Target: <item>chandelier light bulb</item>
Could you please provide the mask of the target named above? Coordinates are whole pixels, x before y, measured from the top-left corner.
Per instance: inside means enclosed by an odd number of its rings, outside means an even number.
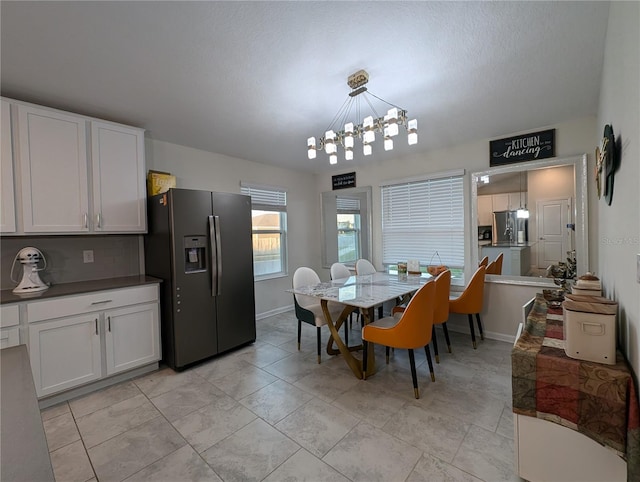
[[[334,153],[329,156],[329,158],[330,164],[333,165],[337,164],[337,154]]]
[[[353,155],[353,150],[350,148],[346,148],[345,151],[345,160],[349,160],[347,161],[353,160],[354,154]]]
[[[354,147],[354,139],[353,135],[346,135],[344,138],[344,145],[345,149],[349,149]]]
[[[417,144],[418,139],[417,130],[417,119],[413,119],[408,121],[407,125],[408,135],[408,143],[409,145],[413,145]]]
[[[345,134],[353,134],[354,130],[354,124],[350,122],[350,123],[345,124],[344,128]]]
[[[308,158],[311,160],[316,158],[316,150],[313,148],[309,148],[308,151]]]
[[[384,143],[384,147],[385,151],[388,151],[393,149],[393,140],[390,138],[385,138]]]
[[[363,153],[366,157],[367,156],[372,154],[372,146],[369,144],[364,144],[363,147]]]

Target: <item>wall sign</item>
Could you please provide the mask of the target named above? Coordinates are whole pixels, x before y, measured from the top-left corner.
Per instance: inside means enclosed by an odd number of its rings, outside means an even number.
[[[340,189],[351,188],[356,187],[356,172],[352,172],[348,173],[337,175],[332,176],[332,189],[335,190]]]
[[[550,158],[555,156],[555,129],[532,133],[491,141],[490,142],[490,166],[498,166],[513,163]]]

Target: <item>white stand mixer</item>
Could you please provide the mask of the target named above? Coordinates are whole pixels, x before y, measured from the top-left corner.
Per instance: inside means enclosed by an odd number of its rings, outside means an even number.
[[[22,281],[11,291],[16,294],[24,294],[38,292],[46,290],[50,287],[40,279],[38,272],[46,269],[47,264],[43,253],[35,247],[25,247],[19,251],[14,259],[11,270],[11,277],[12,281],[17,282],[13,277],[14,268],[17,260],[23,265]],[[43,261],[43,267],[38,269],[38,264]]]

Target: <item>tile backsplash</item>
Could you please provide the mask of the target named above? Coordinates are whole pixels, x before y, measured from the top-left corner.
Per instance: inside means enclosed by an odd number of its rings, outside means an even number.
[[[12,289],[17,283],[11,280],[10,272],[15,256],[23,247],[32,246],[43,252],[47,262],[47,268],[40,273],[42,280],[48,283],[56,284],[135,275],[140,275],[142,235],[105,235],[103,236],[60,236],[6,237],[0,238],[0,289]],[[20,280],[22,273],[22,266],[17,261],[13,273],[14,279]],[[84,251],[93,251],[93,263],[84,263]]]

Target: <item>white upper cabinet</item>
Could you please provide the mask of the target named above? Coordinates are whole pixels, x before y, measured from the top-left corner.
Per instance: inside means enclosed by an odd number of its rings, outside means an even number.
[[[89,222],[86,132],[86,120],[80,117],[28,106],[18,105],[18,161],[20,166],[24,231],[29,233],[38,232],[53,232],[76,233],[89,231]]]
[[[493,212],[500,211],[505,211],[509,210],[509,194],[494,194],[492,196]]]
[[[96,232],[146,232],[146,214],[144,166],[144,130],[101,122],[91,121],[92,161],[93,211],[92,225]]]
[[[4,98],[1,102],[1,114],[0,125],[1,129],[0,146],[1,150],[0,157],[0,187],[1,191],[0,208],[0,232],[5,233],[12,233],[16,231],[15,214],[14,179],[13,159],[12,156],[13,151],[12,146],[10,105]]]
[[[3,98],[2,187],[2,232],[21,234],[88,234],[115,233],[146,233],[146,196],[144,150],[144,130]],[[5,176],[5,170],[11,168],[11,144],[4,141],[5,135],[13,142],[16,170],[16,220],[11,231],[8,214],[13,208],[13,202],[5,201],[4,197],[13,198],[14,194],[5,189]],[[11,137],[10,123],[6,123],[9,131],[5,133],[5,103],[8,111],[9,103],[17,117],[14,123],[16,130]]]

